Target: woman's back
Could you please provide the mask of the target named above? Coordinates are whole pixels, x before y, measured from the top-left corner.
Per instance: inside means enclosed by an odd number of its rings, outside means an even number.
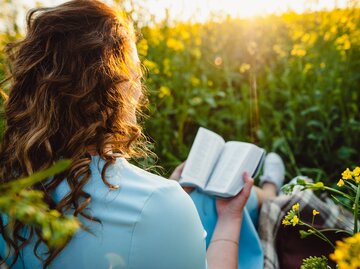
[[[159,177],[138,168],[128,163],[125,159],[117,158],[116,163],[107,170],[107,178],[110,183],[120,185],[119,189],[111,190],[102,182],[100,173],[105,162],[97,156],[93,156],[90,166],[91,170],[91,177],[84,190],[91,195],[92,200],[87,209],[91,215],[101,220],[102,224],[84,219],[81,221],[89,228],[90,232],[81,230],[72,238],[70,242],[51,264],[49,268],[77,268],[98,269],[102,268],[167,269],[201,269],[206,267],[205,233],[194,205],[190,198],[181,188],[177,182]],[[15,268],[42,268],[42,264],[33,254],[33,244],[29,244],[23,252],[24,266],[19,258]],[[65,180],[54,192],[54,200],[58,201],[70,191]],[[2,243],[2,254],[4,250]]]
[[[189,197],[176,182],[157,177],[127,163],[125,159],[147,157],[147,144],[136,118],[143,103],[143,95],[141,63],[136,50],[136,34],[132,24],[122,13],[97,0],[73,0],[52,8],[40,8],[30,11],[27,18],[27,33],[22,40],[9,44],[6,51],[10,60],[9,97],[5,105],[6,128],[0,146],[0,179],[3,183],[26,177],[51,166],[57,161],[64,158],[72,161],[69,168],[46,182],[38,183],[31,187],[43,192],[45,201],[51,210],[56,210],[62,215],[72,214],[80,219],[87,231],[82,229],[64,246],[55,247],[41,235],[41,230],[20,219],[9,219],[11,226],[2,221],[0,227],[3,236],[0,245],[1,254],[6,258],[5,249],[11,249],[11,256],[5,263],[15,262],[14,268],[50,268],[83,269],[121,268],[144,269],[206,269],[205,234],[194,205]],[[243,210],[253,182],[249,176],[244,175],[245,186],[242,192],[233,199],[218,201],[216,205],[217,222],[207,253],[210,268],[238,268],[238,244]],[[123,157],[115,159],[114,154]],[[26,236],[26,231],[34,237]],[[43,262],[35,257],[40,256]]]

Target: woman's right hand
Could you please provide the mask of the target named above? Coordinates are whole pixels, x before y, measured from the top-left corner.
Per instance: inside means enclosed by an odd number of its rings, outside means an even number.
[[[246,171],[243,175],[243,179],[245,183],[244,187],[240,193],[234,197],[230,199],[224,200],[226,199],[217,199],[216,204],[217,211],[219,220],[220,219],[230,219],[228,220],[242,218],[242,215],[244,207],[250,195],[251,189],[253,185],[254,181],[249,175]]]
[[[238,269],[238,250],[243,210],[248,199],[254,182],[248,173],[244,173],[243,177],[245,184],[244,188],[239,194],[232,198],[227,200],[221,199],[217,199],[216,203],[216,207],[218,215],[218,219],[207,251],[207,256],[209,268],[216,269],[221,269],[225,268],[230,269]]]

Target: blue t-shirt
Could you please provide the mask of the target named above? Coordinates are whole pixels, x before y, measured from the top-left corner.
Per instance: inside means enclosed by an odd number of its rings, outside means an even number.
[[[168,180],[145,171],[130,164],[125,159],[117,158],[116,163],[107,169],[106,178],[111,184],[120,185],[119,189],[111,190],[104,184],[101,178],[101,172],[104,162],[99,156],[93,156],[90,166],[91,172],[91,178],[83,189],[91,195],[91,202],[86,210],[93,216],[101,220],[101,224],[81,219],[84,224],[89,227],[92,233],[79,230],[64,249],[51,264],[49,268],[54,269],[86,269],[118,269],[122,268],[131,269],[206,269],[206,251],[205,232],[195,206],[193,202],[176,181]],[[33,254],[33,245],[28,245],[22,252],[23,262],[19,259],[14,268],[26,268],[33,269],[42,268],[42,264]],[[54,198],[57,202],[70,191],[66,181],[63,181],[54,193]],[[0,240],[0,250],[3,255],[5,251],[4,241]]]

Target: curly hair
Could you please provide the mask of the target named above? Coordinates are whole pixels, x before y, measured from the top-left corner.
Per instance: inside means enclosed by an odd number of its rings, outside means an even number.
[[[58,210],[63,214],[72,207],[75,216],[81,215],[89,220],[98,220],[84,211],[91,201],[91,196],[82,189],[90,177],[90,167],[91,157],[88,147],[95,147],[97,154],[106,161],[101,174],[103,182],[111,189],[118,188],[107,181],[105,175],[106,170],[116,159],[115,154],[127,158],[142,156],[147,152],[141,128],[134,120],[135,111],[139,112],[140,102],[134,102],[134,91],[143,91],[140,81],[141,71],[139,64],[133,61],[131,55],[137,37],[130,21],[121,13],[96,0],[73,0],[52,8],[39,8],[29,11],[27,18],[27,33],[23,40],[8,44],[6,50],[10,63],[10,80],[9,97],[5,104],[6,127],[0,149],[0,178],[2,182],[11,181],[49,167],[56,161],[63,158],[72,159],[72,166],[67,170],[44,183],[36,184],[33,188],[44,192],[46,201],[50,207]],[[22,248],[29,243],[35,233],[38,238],[37,246],[44,241],[36,229],[29,227],[31,236],[27,239],[21,235],[26,224],[16,221],[11,236],[5,237],[6,242],[14,251],[13,266],[18,258]],[[71,190],[59,203],[55,203],[50,194],[65,178]],[[43,263],[45,269],[63,248],[51,249]],[[38,256],[36,246],[33,253]]]

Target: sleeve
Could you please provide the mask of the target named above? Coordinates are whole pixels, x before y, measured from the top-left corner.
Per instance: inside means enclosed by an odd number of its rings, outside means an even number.
[[[205,240],[206,234],[194,204],[188,194],[184,192],[177,182],[169,182],[169,184],[154,191],[145,204],[140,217],[133,231],[132,241],[129,260],[130,268],[135,269],[205,269],[207,268],[206,259],[206,247]]]

